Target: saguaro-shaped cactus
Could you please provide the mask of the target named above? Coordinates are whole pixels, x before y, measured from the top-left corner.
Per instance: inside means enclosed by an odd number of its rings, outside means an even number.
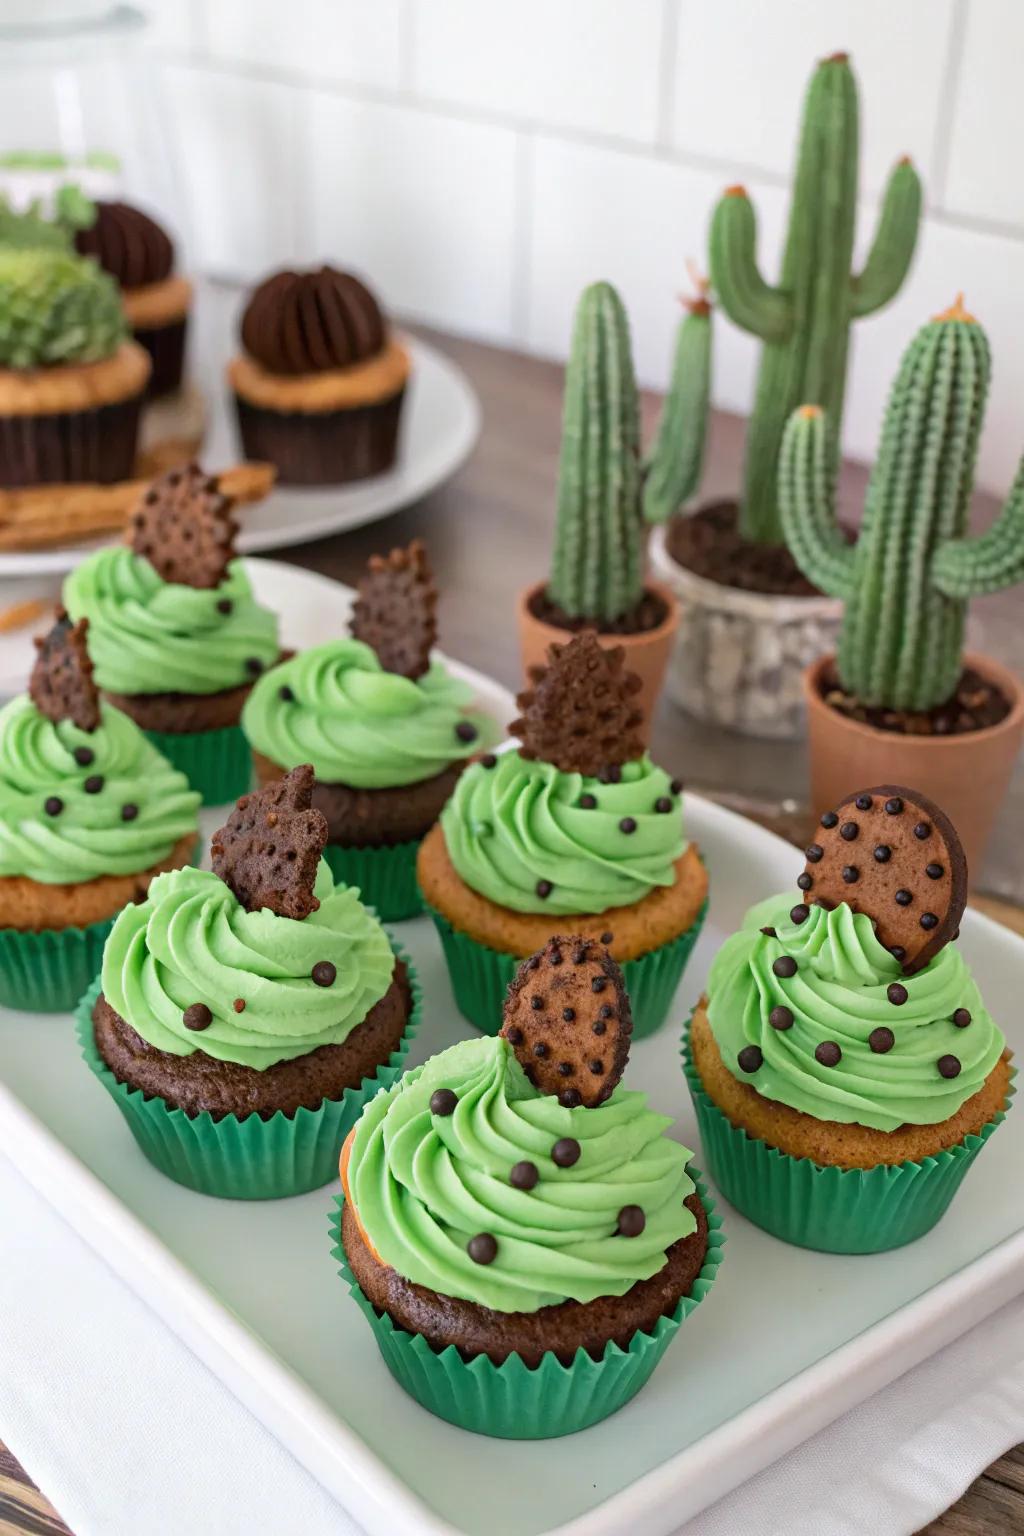
[[[964,537],[990,372],[989,346],[984,331],[959,301],[919,331],[905,353],[887,405],[878,456],[869,481],[862,528],[856,546],[845,542],[834,519],[834,441],[822,409],[807,404],[793,414],[785,432],[780,461],[779,495],[786,540],[801,570],[824,591],[844,599],[845,609],[837,659],[842,686],[864,704],[923,711],[948,701],[959,679],[967,599],[1024,581],[1024,459],[999,518],[983,536]]]
[[[567,615],[608,622],[622,617],[639,603],[643,593],[645,533],[641,503],[641,486],[639,409],[626,312],[615,289],[604,281],[585,288],[578,303],[565,385],[555,541],[548,595]]]
[[[711,307],[701,282],[698,297],[682,300],[685,312],[678,328],[672,375],[651,454],[647,462],[643,496],[644,516],[649,523],[662,523],[695,493],[701,478],[706,442],[711,380]]]
[[[747,443],[740,529],[747,538],[760,542],[782,543],[776,491],[779,447],[786,422],[794,407],[807,401],[824,407],[837,441],[842,415],[850,324],[889,303],[901,286],[912,259],[920,219],[921,187],[910,161],[902,159],[891,173],[872,249],[860,274],[851,273],[858,180],[858,104],[856,83],[845,53],[822,60],[811,80],[806,99],[788,232],[779,286],[773,287],[762,278],[756,259],[756,221],[753,207],[743,187],[729,188],[714,211],[710,241],[711,276],[718,300],[737,325],[761,338],[764,343]]]

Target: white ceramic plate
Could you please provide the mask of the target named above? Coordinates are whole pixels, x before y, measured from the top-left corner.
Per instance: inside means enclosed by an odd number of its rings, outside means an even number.
[[[328,1253],[327,1220],[334,1189],[253,1207],[194,1195],[156,1174],[139,1154],[112,1103],[81,1063],[67,1017],[30,1017],[0,1010],[0,1149],[373,1536],[618,1536],[666,1533],[1024,1289],[1024,1238],[1018,1174],[1024,1158],[1024,1115],[1012,1113],[981,1156],[949,1214],[931,1235],[894,1254],[852,1259],[789,1249],[724,1207],[727,1248],[717,1285],[674,1342],[648,1387],[619,1415],[579,1435],[544,1443],[508,1443],[469,1435],[427,1415],[394,1384]],[[711,956],[749,903],[788,883],[799,863],[792,847],[728,811],[689,796],[689,828],[707,857],[712,879],[711,911],[668,1027],[634,1047],[629,1076],[655,1106],[677,1117],[677,1134],[700,1155],[678,1058],[679,1024],[701,988]],[[962,948],[984,983],[987,1000],[1019,1051],[1024,1043],[1017,998],[1024,961],[1024,942],[971,911],[962,925]],[[456,1013],[436,938],[425,918],[399,926],[429,999],[412,1063],[471,1033]]]

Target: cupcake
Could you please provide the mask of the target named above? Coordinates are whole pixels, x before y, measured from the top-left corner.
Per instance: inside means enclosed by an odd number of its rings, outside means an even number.
[[[326,856],[336,876],[356,886],[385,921],[404,919],[421,911],[414,864],[420,843],[435,821],[470,757],[498,734],[489,716],[471,710],[472,689],[452,676],[432,650],[436,637],[436,592],[421,541],[371,560],[354,604],[350,637],[331,641],[290,658],[259,679],[243,711],[243,727],[251,745],[259,782],[271,783],[298,762],[313,762],[317,779],[312,802],[327,818],[329,834]]]
[[[419,852],[417,871],[423,898],[440,931],[459,1008],[479,1029],[494,1029],[504,993],[521,959],[536,950],[555,915],[571,929],[602,938],[624,969],[638,1035],[647,1035],[662,1024],[703,920],[709,880],[698,850],[684,835],[680,782],[652,763],[642,744],[636,698],[641,680],[625,670],[623,648],[603,649],[591,631],[548,649],[549,667],[531,669],[533,687],[516,700],[523,713],[509,728],[522,741],[518,750],[485,755],[466,771]]]
[[[163,227],[141,210],[120,201],[95,202],[95,221],[76,231],[75,242],[79,254],[93,258],[119,285],[126,318],[136,340],[147,351],[152,363],[148,394],[154,398],[177,391],[181,387],[188,316],[192,298],[192,284],[185,278],[174,274],[175,247]]]
[[[0,244],[0,486],[15,487],[56,482],[114,482],[130,478],[134,466],[141,404],[152,369],[147,353],[129,337],[117,287],[97,265],[54,243],[47,245]]]
[[[578,935],[552,938],[519,969],[506,1001],[501,1032],[462,1042],[432,1058],[367,1104],[344,1145],[341,1162],[343,1193],[336,1254],[392,1375],[424,1408],[469,1430],[512,1438],[542,1438],[574,1432],[610,1415],[642,1388],[684,1319],[709,1290],[720,1260],[719,1222],[682,1145],[666,1136],[671,1120],[648,1109],[644,1095],[621,1087],[631,1031],[630,1005],[620,969],[603,946]],[[566,1079],[580,1085],[574,1108],[559,1101]]]
[[[154,879],[146,901],[121,913],[106,943],[100,976],[80,1004],[78,1022],[85,1060],[114,1099],[145,1156],[168,1177],[204,1193],[243,1199],[277,1198],[316,1188],[331,1179],[342,1141],[365,1101],[395,1079],[418,1019],[419,993],[412,969],[353,890],[336,884],[321,856],[328,828],[321,814],[310,808],[313,770],[305,764],[274,786],[244,797],[212,841],[213,870],[183,870]]]
[[[128,545],[104,548],[80,564],[65,580],[63,599],[73,619],[88,618],[96,679],[108,699],[132,717],[211,805],[231,801],[250,787],[251,757],[239,723],[253,680],[280,656],[276,616],[256,603],[243,564],[235,558],[233,504],[216,479],[193,464],[163,474],[143,495],[129,520]]]
[[[726,1198],[755,1223],[789,1242],[829,1252],[874,1252],[903,1245],[928,1231],[942,1216],[980,1148],[1004,1116],[1012,1091],[1007,1045],[954,943],[966,900],[966,863],[957,834],[942,811],[918,793],[893,785],[862,791],[824,815],[798,883],[802,896],[779,895],[751,909],[741,929],[720,949],[686,1035],[685,1057],[708,1170]]]
[[[232,360],[228,370],[245,456],[275,463],[282,484],[314,486],[342,484],[379,474],[391,467],[395,459],[402,404],[410,370],[410,355],[391,333],[375,297],[358,278],[326,266],[312,272],[281,271],[262,282],[249,299],[241,321],[242,352]]]
[[[152,878],[188,863],[196,849],[198,797],[123,712],[99,700],[86,644],[87,622],[72,624],[61,611],[51,632],[41,641],[27,694],[11,700],[0,712],[0,1002],[9,1007],[53,1012],[72,1008],[94,975],[115,915],[128,904],[144,899]]]

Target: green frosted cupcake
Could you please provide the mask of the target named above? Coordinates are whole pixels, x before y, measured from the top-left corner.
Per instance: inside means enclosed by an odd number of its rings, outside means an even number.
[[[356,886],[386,922],[414,916],[422,909],[414,871],[420,842],[434,823],[470,757],[495,740],[498,731],[489,716],[471,709],[473,691],[432,654],[436,596],[422,544],[416,540],[409,548],[371,561],[353,609],[352,634],[305,651],[279,665],[257,682],[243,712],[243,727],[252,746],[258,781],[270,784],[298,762],[312,762],[317,778],[313,804],[325,814],[330,832],[325,855],[336,877]]]
[[[85,1059],[118,1106],[143,1153],[167,1176],[204,1193],[242,1199],[276,1198],[316,1188],[331,1178],[344,1137],[366,1099],[395,1080],[419,1017],[419,991],[412,968],[352,889],[336,884],[321,856],[327,825],[311,807],[312,769],[304,765],[280,783],[243,799],[212,843],[214,870],[184,870],[155,879],[146,901],[121,913],[105,945],[100,979],[83,1001],[78,1021]]]
[[[806,899],[783,895],[758,904],[718,953],[684,1040],[685,1069],[698,1117],[706,1168],[726,1198],[755,1223],[789,1242],[820,1250],[857,1253],[895,1248],[927,1232],[943,1215],[980,1149],[1004,1117],[1013,1090],[1007,1045],[953,941],[966,895],[966,866],[955,831],[938,807],[908,789],[884,786],[860,793],[823,818],[799,882]]]
[[[242,708],[255,679],[276,661],[280,653],[276,616],[256,602],[243,564],[234,557],[233,501],[224,484],[192,464],[159,477],[142,497],[130,521],[130,545],[100,550],[76,568],[64,581],[64,601],[73,619],[88,618],[96,679],[108,699],[130,715],[211,805],[233,801],[251,785],[251,755],[240,725]]]
[[[663,1024],[706,913],[708,875],[697,848],[684,834],[681,783],[651,761],[637,732],[641,717],[634,704],[640,680],[623,669],[623,650],[604,651],[591,632],[583,632],[564,647],[552,646],[547,669],[538,669],[533,688],[517,699],[523,714],[509,729],[522,740],[519,750],[486,755],[466,771],[418,855],[418,881],[444,946],[456,1000],[466,1018],[483,1031],[497,1028],[503,996],[521,960],[540,946],[554,922],[604,941],[625,970],[637,1035],[647,1035]]]
[[[687,1168],[691,1154],[666,1134],[672,1121],[648,1109],[645,1096],[620,1086],[632,1025],[621,973],[604,947],[577,936],[554,938],[522,968],[508,1001],[502,1033],[461,1043],[434,1057],[366,1105],[342,1152],[343,1207],[333,1230],[346,1277],[395,1379],[428,1410],[466,1429],[508,1438],[544,1438],[580,1430],[622,1407],[646,1382],[682,1322],[709,1290],[720,1260],[719,1224],[703,1189]],[[551,1090],[567,1072],[581,1085],[577,1106],[568,1109]]]
[[[61,618],[41,645],[27,694],[10,701],[0,712],[0,1004],[39,1012],[71,1009],[96,972],[105,938],[115,916],[125,905],[143,898],[151,880],[161,871],[187,864],[194,854],[198,833],[198,797],[125,714],[98,699],[86,645],[87,625]]]

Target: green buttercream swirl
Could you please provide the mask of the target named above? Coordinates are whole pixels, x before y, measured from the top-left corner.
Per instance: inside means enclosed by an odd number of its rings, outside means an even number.
[[[647,1109],[645,1096],[619,1087],[601,1107],[568,1109],[530,1085],[506,1040],[496,1037],[465,1041],[441,1053],[372,1100],[357,1123],[348,1170],[349,1191],[361,1225],[381,1258],[406,1278],[442,1293],[505,1312],[528,1312],[572,1298],[583,1303],[605,1295],[619,1296],[662,1269],[668,1247],[697,1229],[694,1215],[682,1204],[695,1188],[685,1170],[692,1153],[664,1134],[672,1121]],[[643,1232],[633,1239],[617,1235],[618,1213],[627,1203],[641,1206],[647,1220]],[[482,1231],[497,1238],[497,1255],[485,1266],[469,1258],[467,1242]],[[555,1142],[567,1136],[579,1141],[582,1155],[571,1168],[557,1168],[550,1155]],[[509,1183],[510,1168],[524,1159],[533,1162],[541,1175],[532,1191],[517,1190]],[[431,1114],[430,1096],[439,1086],[455,1091],[459,1101],[448,1117]]]
[[[623,766],[619,783],[609,783],[522,758],[516,750],[502,753],[493,769],[475,763],[462,775],[441,817],[446,845],[456,871],[467,885],[492,901],[520,912],[596,913],[637,902],[657,886],[671,886],[675,877],[674,865],[686,847],[679,797],[672,793],[669,776],[646,757]],[[545,898],[537,894],[538,881],[549,881],[552,889]],[[631,817],[636,829],[624,832],[621,823]],[[657,801],[672,803],[670,811],[656,811]],[[597,803],[589,810],[581,802],[588,795]]]
[[[78,566],[64,581],[63,602],[73,620],[89,619],[89,648],[98,685],[111,693],[138,694],[173,692],[206,695],[252,682],[254,670],[268,668],[278,659],[279,647],[276,615],[256,603],[242,561],[232,561],[224,581],[215,589],[199,589],[163,580],[149,561],[123,546],[101,550]]]
[[[253,748],[284,768],[311,762],[320,781],[362,788],[399,787],[438,775],[454,761],[468,758],[495,739],[496,729],[489,716],[467,709],[473,696],[471,687],[452,676],[437,658],[424,676],[414,681],[384,670],[370,646],[346,636],[300,653],[261,677],[247,701],[241,722]],[[473,725],[476,734],[467,742],[457,734],[458,726]]]
[[[112,706],[102,704],[100,726],[88,734],[67,721],[55,723],[41,715],[27,696],[17,697],[0,710],[0,876],[24,876],[45,884],[81,883],[101,876],[135,874],[162,862],[185,834],[198,833],[199,794],[192,792],[184,775],[171,767],[130,718]],[[127,804],[138,808],[134,819],[124,820],[121,812]],[[93,755],[84,765],[75,760],[75,748]],[[45,810],[46,801],[61,802],[59,811],[52,815]],[[88,793],[86,780],[102,779],[101,788]]]
[[[872,920],[841,902],[832,912],[813,905],[801,925],[788,917],[794,898],[779,895],[750,909],[740,930],[723,945],[713,962],[708,983],[708,1019],[726,1065],[766,1097],[821,1119],[891,1131],[905,1124],[935,1124],[950,1118],[981,1087],[1006,1047],[1004,1037],[985,1008],[978,989],[955,945],[946,945],[921,971],[909,977],[876,937]],[[737,1065],[738,1052],[751,1043],[762,1049],[763,1065],[749,1076]],[[815,1060],[815,1048],[824,1041],[835,1041],[843,1053],[838,1066],[827,1067]],[[889,1052],[873,1053],[867,1039],[879,1026],[891,1028],[896,1042]],[[792,1011],[794,1026],[780,1031],[769,1024],[770,1011],[780,1004]],[[784,954],[798,963],[792,977],[776,976],[772,963]],[[961,1062],[960,1075],[946,1079],[936,1063],[949,1054]],[[896,981],[906,988],[907,1002],[897,1006],[887,998],[887,987]],[[962,1029],[951,1021],[958,1008],[968,1009],[972,1022]],[[776,938],[760,933],[762,925],[776,928]]]
[[[122,910],[106,943],[102,969],[102,991],[115,1010],[154,1048],[180,1056],[201,1050],[209,1056],[262,1070],[327,1045],[342,1044],[389,989],[395,959],[383,927],[361,903],[356,889],[335,884],[327,864],[321,860],[314,889],[321,907],[301,921],[277,915],[269,909],[247,912],[224,882],[210,871],[187,869],[160,875],[152,882],[146,902]],[[204,1002],[214,1015],[210,1026],[198,1033],[184,1027],[183,1012],[195,1002]],[[329,987],[312,981],[312,967],[323,960],[335,964],[337,977]],[[240,997],[247,1005],[236,1013],[233,1004]]]

